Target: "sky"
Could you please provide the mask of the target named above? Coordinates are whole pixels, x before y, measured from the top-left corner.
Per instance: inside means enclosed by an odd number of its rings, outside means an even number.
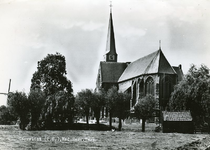
[[[28,93],[30,88],[31,80],[33,74],[37,69],[37,62],[41,60],[49,54],[54,54],[58,52],[65,56],[67,69],[67,76],[73,85],[74,94],[86,88],[94,89],[96,85],[96,78],[100,61],[102,61],[106,48],[106,42],[110,9],[110,0],[0,0],[0,93],[7,93],[9,83],[9,79],[12,79],[10,92],[21,91]],[[112,11],[115,35],[116,48],[119,62],[131,62],[137,59],[153,52],[159,49],[159,40],[161,40],[161,49],[171,65],[176,66],[182,64],[183,71],[185,74],[193,63],[199,67],[202,63],[210,68],[210,62],[209,58],[210,54],[210,0],[116,0],[112,0]],[[0,94],[0,105],[6,105],[7,96]]]

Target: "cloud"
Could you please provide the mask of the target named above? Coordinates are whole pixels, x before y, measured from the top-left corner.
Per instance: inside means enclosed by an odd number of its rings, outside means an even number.
[[[124,38],[132,38],[141,37],[145,35],[147,30],[148,29],[143,29],[130,26],[124,26],[119,29],[121,30],[118,30],[119,35],[123,37]]]
[[[86,31],[93,31],[98,30],[102,30],[102,27],[104,27],[104,24],[100,23],[95,23],[91,21],[87,23],[84,22],[82,26],[82,29]]]

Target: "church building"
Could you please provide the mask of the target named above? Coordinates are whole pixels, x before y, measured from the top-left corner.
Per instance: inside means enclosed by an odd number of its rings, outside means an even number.
[[[134,108],[135,104],[137,104],[140,97],[150,94],[154,96],[159,103],[158,109],[165,110],[171,94],[175,85],[181,80],[183,79],[183,74],[182,70],[181,65],[177,66],[171,66],[161,50],[161,47],[157,50],[152,53],[147,55],[132,62],[117,62],[118,56],[115,45],[114,27],[113,24],[112,13],[110,10],[110,16],[109,20],[107,42],[106,47],[106,51],[104,55],[104,61],[100,61],[98,72],[96,83],[96,90],[100,90],[102,87],[106,91],[113,86],[116,86],[120,91],[125,92],[129,92],[131,95],[130,106],[131,112]]]

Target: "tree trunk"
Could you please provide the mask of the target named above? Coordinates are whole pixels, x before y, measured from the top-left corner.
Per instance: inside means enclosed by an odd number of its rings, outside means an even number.
[[[95,114],[97,127],[99,128],[99,124],[100,114],[100,109],[97,110],[93,113]]]
[[[32,119],[31,122],[31,130],[33,130],[37,129],[37,127],[38,119],[34,120],[36,119]]]
[[[122,121],[121,117],[119,117],[119,121],[118,130],[121,131],[122,125]]]
[[[100,120],[100,109],[95,109],[94,112],[94,117],[96,117],[96,122],[98,129],[100,125],[99,118]]]
[[[89,115],[86,115],[86,123],[89,130]]]
[[[100,126],[99,117],[96,117],[97,123],[97,124],[98,130]]]
[[[72,128],[71,127],[73,123],[73,119],[71,114],[69,117],[68,115],[68,128]]]
[[[25,120],[21,120],[20,125],[19,123],[19,127],[21,130],[25,130],[26,126],[26,124]]]
[[[20,122],[19,127],[21,130],[25,130],[22,123],[21,124]]]
[[[112,112],[108,113],[110,114],[109,119],[109,124],[111,130],[112,128]]]
[[[145,125],[146,119],[144,118],[142,118],[142,132],[145,132]]]
[[[103,106],[101,112],[102,110],[102,118],[104,118],[104,108]]]
[[[105,111],[106,115],[104,116],[108,117],[108,109],[109,108],[105,107]]]

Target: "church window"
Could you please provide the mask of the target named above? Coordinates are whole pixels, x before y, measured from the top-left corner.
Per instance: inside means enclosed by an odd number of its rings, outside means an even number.
[[[170,98],[170,95],[172,91],[172,86],[171,79],[167,76],[166,75],[164,82],[165,82],[164,85],[164,89],[163,90],[165,99],[166,98]]]
[[[133,107],[136,103],[136,97],[137,99],[136,90],[136,82],[133,86],[133,92],[132,105]]]
[[[156,93],[159,93],[159,84],[157,82],[156,87]]]
[[[143,95],[144,97],[144,83],[143,78],[140,82],[139,87],[139,93],[140,99]]]
[[[161,91],[162,95],[161,93],[162,97],[162,102],[161,102],[164,109],[165,109],[166,106],[170,98],[171,94],[173,90],[173,85],[171,77],[167,75],[164,75],[163,79],[162,80],[162,87]]]
[[[146,95],[150,94],[153,95],[154,95],[154,82],[152,78],[153,77],[149,77],[146,81]]]

